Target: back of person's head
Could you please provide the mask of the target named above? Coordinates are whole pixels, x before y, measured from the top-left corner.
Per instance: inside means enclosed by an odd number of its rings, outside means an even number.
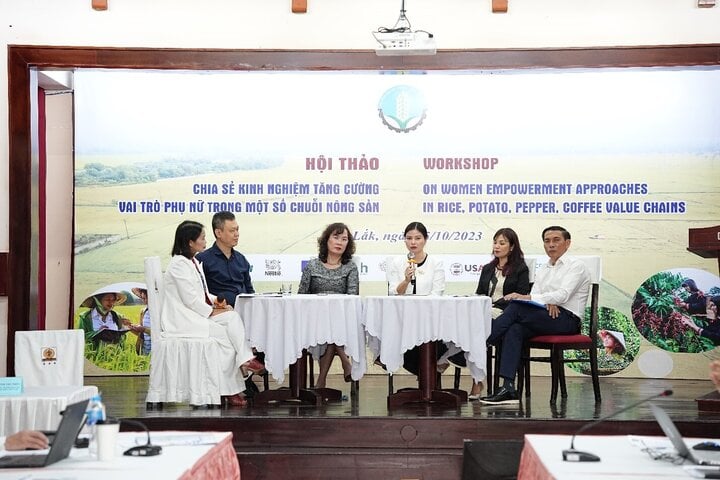
[[[189,243],[191,241],[196,241],[200,236],[204,228],[202,224],[198,222],[190,220],[187,220],[180,223],[176,229],[174,242],[171,254],[174,255],[182,255],[188,258],[192,258],[192,252]]]
[[[341,234],[347,232],[348,240],[347,246],[341,256],[341,263],[345,264],[349,262],[355,252],[356,248],[353,236],[349,227],[345,223],[337,222],[328,225],[318,239],[317,238],[319,252],[318,256],[321,261],[326,262],[328,254],[328,241],[332,235]]]
[[[231,221],[235,220],[235,216],[232,212],[226,211],[219,211],[213,215],[212,224],[213,234],[217,237],[214,231],[218,229],[222,230],[223,226],[226,221]]]
[[[694,280],[689,278],[686,278],[683,282],[681,286],[683,287],[687,287],[691,292],[695,292],[699,290]]]
[[[406,236],[409,231],[416,230],[421,233],[421,234],[426,240],[428,237],[428,233],[426,228],[422,223],[418,222],[411,222],[411,223],[407,225],[404,231],[404,236],[405,234]]]
[[[542,233],[541,237],[544,241],[546,232],[551,231],[558,231],[562,232],[562,235],[565,240],[569,240],[571,239],[571,235],[570,234],[564,227],[555,225],[556,226],[550,226],[544,229]]]

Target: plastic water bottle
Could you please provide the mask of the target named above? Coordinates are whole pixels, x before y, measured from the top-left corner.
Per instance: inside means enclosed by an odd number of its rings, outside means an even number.
[[[97,394],[90,399],[86,413],[86,424],[90,429],[90,434],[89,451],[90,455],[95,456],[97,455],[97,447],[96,424],[99,422],[104,422],[106,419],[106,411],[101,399],[101,395]]]
[[[88,404],[88,408],[86,412],[87,418],[86,422],[88,426],[94,426],[97,422],[106,420],[106,412],[104,404],[102,402],[100,394],[96,394],[98,395],[93,396]]]

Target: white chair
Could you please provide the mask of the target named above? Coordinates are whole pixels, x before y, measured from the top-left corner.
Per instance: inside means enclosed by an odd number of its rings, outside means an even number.
[[[96,386],[85,386],[83,379],[85,337],[82,329],[52,330],[20,331],[15,332],[15,374],[23,379],[24,390],[20,395],[0,396],[0,435],[7,435],[22,430],[55,430],[59,424],[61,412],[69,404],[88,399],[97,394],[98,390]]]
[[[19,331],[15,332],[15,368],[16,376],[22,377],[24,386],[83,386],[84,350],[85,340],[82,328],[71,330],[47,330]]]
[[[189,338],[167,337],[163,335],[160,322],[164,291],[164,280],[159,257],[145,257],[145,277],[148,295],[148,304],[151,320],[151,346],[149,386],[146,401],[148,408],[161,407],[163,402],[177,403],[186,402],[194,406],[221,404],[220,385],[220,368],[212,368],[220,365],[218,344],[210,338]]]

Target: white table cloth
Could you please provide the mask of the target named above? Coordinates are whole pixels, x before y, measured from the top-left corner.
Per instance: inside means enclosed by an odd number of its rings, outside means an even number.
[[[122,452],[129,447],[145,443],[147,434],[135,432],[120,432],[118,439],[115,458],[109,461],[101,462],[90,456],[87,449],[73,449],[69,457],[47,467],[32,469],[0,469],[0,479],[28,480],[33,479],[116,480],[139,479],[168,480],[202,480],[210,478],[214,480],[236,480],[240,478],[239,464],[232,442],[232,434],[228,432],[151,432],[152,443],[161,445],[163,449],[161,455],[150,457],[139,457],[123,456]]]
[[[5,436],[25,429],[48,430],[55,430],[60,423],[60,413],[67,405],[90,398],[98,393],[97,386],[27,386],[21,395],[13,396],[0,396],[0,435]]]
[[[368,337],[368,348],[386,365],[388,372],[396,372],[402,365],[404,352],[414,347],[430,341],[441,340],[447,342],[451,341],[465,352],[469,370],[476,381],[484,381],[486,376],[486,341],[491,329],[491,299],[486,296],[371,296],[364,299],[363,321]]]
[[[272,377],[280,384],[284,381],[284,369],[301,357],[303,349],[327,343],[342,345],[352,361],[352,379],[359,380],[367,370],[366,357],[365,336],[361,320],[362,316],[362,302],[360,296],[350,295],[296,295],[274,296],[265,295],[245,296],[241,295],[236,298],[235,311],[239,313],[245,324],[246,336],[253,347],[265,353],[265,366]]]
[[[570,448],[571,435],[525,435],[525,441],[518,473],[518,480],[548,480],[643,479],[659,478],[666,479],[687,479],[691,477],[685,467],[662,460],[653,460],[650,455],[642,450],[643,445],[654,448],[662,448],[669,453],[675,452],[666,437],[626,436],[576,436],[574,443],[575,449],[592,453],[602,458],[600,462],[567,462],[562,460],[562,450]],[[685,438],[686,444],[692,445],[705,439]]]

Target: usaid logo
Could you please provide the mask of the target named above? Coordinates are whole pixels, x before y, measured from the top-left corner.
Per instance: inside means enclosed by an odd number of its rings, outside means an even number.
[[[457,262],[450,264],[449,268],[451,275],[456,276],[461,276],[464,274],[479,275],[482,270],[482,265],[472,264],[464,264]]]

